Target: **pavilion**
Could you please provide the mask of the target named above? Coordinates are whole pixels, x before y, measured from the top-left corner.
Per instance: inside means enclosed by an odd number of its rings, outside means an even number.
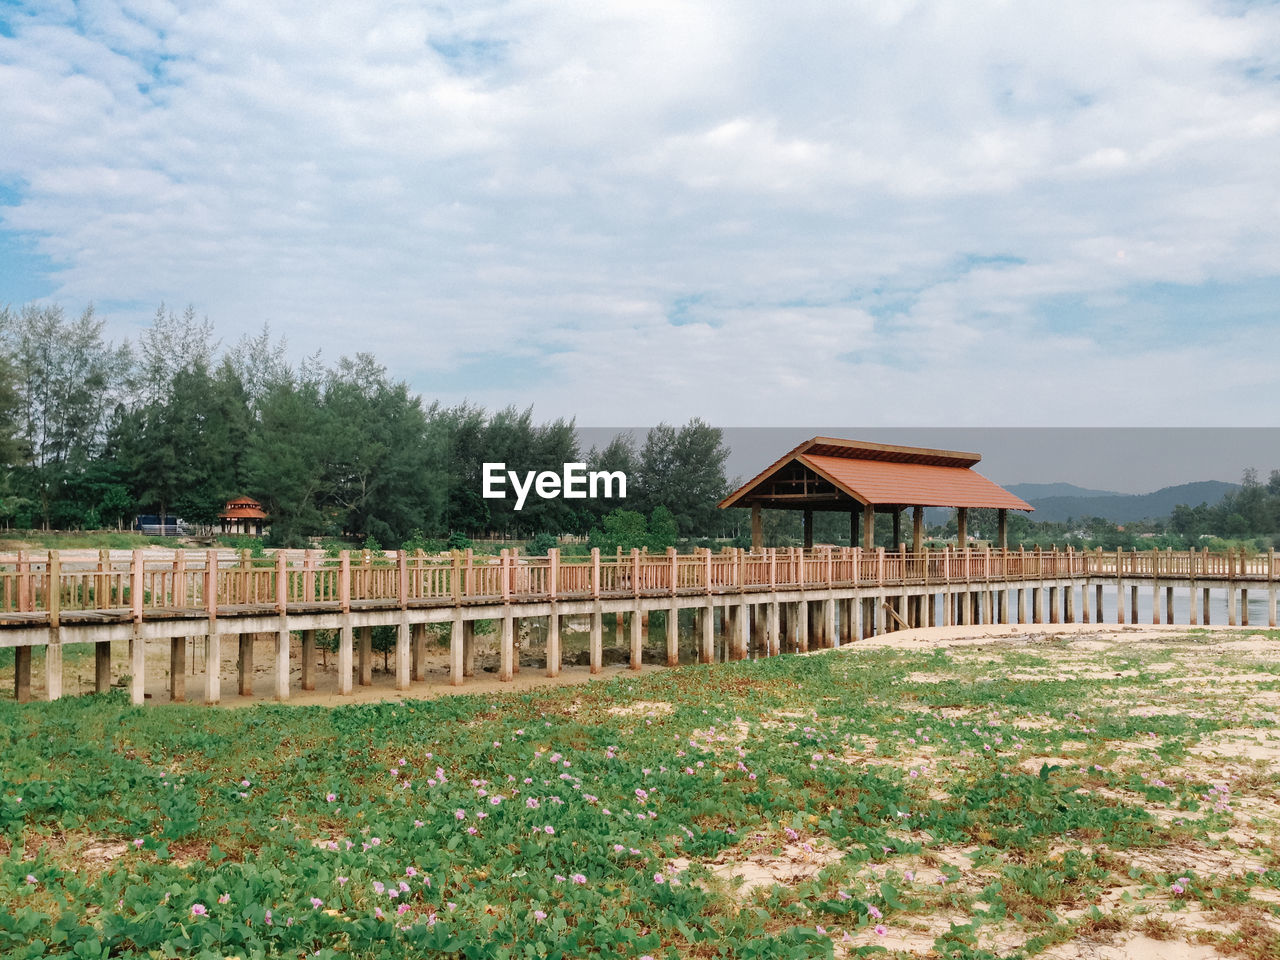
[[[957,509],[958,547],[966,546],[968,510],[987,507],[997,511],[999,548],[1007,549],[1007,510],[1033,511],[1031,505],[971,469],[982,459],[980,454],[928,448],[890,445],[817,436],[794,448],[719,503],[720,508],[751,507],[752,550],[763,549],[762,509],[803,510],[804,547],[813,547],[813,516],[815,511],[848,512],[850,519],[850,544],[874,548],[875,513],[891,513],[894,521],[893,544],[901,544],[901,512],[912,507],[912,553],[922,551],[925,507],[944,507]]]

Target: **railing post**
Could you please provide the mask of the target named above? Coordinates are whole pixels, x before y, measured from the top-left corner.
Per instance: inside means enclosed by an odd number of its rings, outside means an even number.
[[[316,602],[316,560],[315,551],[309,549],[304,552],[302,595],[304,602],[311,603]]]
[[[670,592],[673,597],[677,594],[678,575],[678,558],[676,548],[673,546],[667,549],[669,565],[670,585]]]
[[[592,547],[591,552],[592,573],[591,576],[591,595],[594,600],[600,598],[600,581],[601,577],[600,556],[599,548]]]
[[[350,612],[351,606],[351,575],[350,552],[346,550],[341,550],[339,556],[339,600],[341,612],[345,614]]]
[[[990,566],[991,554],[990,547],[984,547],[983,558],[983,576],[984,580],[990,580]]]
[[[461,580],[462,574],[461,554],[457,549],[451,551],[452,565],[450,583],[451,596],[455,606],[460,604],[462,593],[462,584]]]
[[[286,614],[288,599],[288,569],[286,555],[284,549],[277,549],[276,554],[276,595],[275,599],[277,612],[282,616]]]
[[[398,550],[397,561],[398,586],[397,595],[399,610],[407,610],[408,605],[409,581],[408,559],[405,549]]]
[[[768,548],[768,556],[769,584],[771,592],[776,590],[776,548]]]
[[[467,547],[463,558],[464,563],[463,596],[469,597],[474,595],[476,591],[475,587],[474,570],[474,557],[473,548]]]
[[[59,627],[60,617],[61,594],[60,573],[60,559],[58,551],[54,550],[48,553],[47,572],[49,583],[47,599],[50,627],[55,628]]]
[[[549,598],[553,601],[557,599],[558,593],[558,579],[559,575],[560,559],[558,547],[548,549],[548,592]]]
[[[877,547],[877,584],[882,585],[884,581],[885,567],[885,547]]]
[[[185,551],[174,549],[172,598],[173,606],[180,608],[186,608],[185,561]]]
[[[831,547],[824,548],[825,552],[825,580],[827,588],[830,589],[833,585],[833,560]]]
[[[640,594],[640,553],[638,548],[632,548],[631,553],[632,577],[633,596],[637,598]]]
[[[500,551],[501,575],[501,597],[504,603],[510,602],[511,590],[511,582],[512,560],[509,550],[505,548]]]
[[[143,618],[143,596],[145,563],[143,550],[135,549],[132,553],[130,570],[131,578],[131,610],[133,623],[141,623]]]
[[[708,594],[712,592],[712,557],[710,548],[704,548],[705,551],[704,556],[704,582],[705,590]]]
[[[217,583],[219,552],[215,549],[211,549],[206,552],[206,565],[204,587],[205,612],[211,624],[217,618],[217,599],[218,587]],[[210,632],[214,632],[211,625]]]
[[[852,549],[853,564],[852,575],[851,579],[854,586],[858,585],[860,578],[861,547],[855,545]]]

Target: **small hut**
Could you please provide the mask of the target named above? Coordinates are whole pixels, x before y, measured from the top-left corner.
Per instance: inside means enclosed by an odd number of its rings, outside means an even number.
[[[219,517],[222,534],[235,534],[257,536],[263,536],[269,528],[267,522],[268,516],[260,503],[248,497],[239,497],[229,500]]]

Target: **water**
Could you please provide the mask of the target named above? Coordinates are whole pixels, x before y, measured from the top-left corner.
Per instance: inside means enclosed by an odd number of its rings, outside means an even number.
[[[1096,608],[1096,586],[1089,588],[1090,618],[1092,623],[1117,624],[1116,614],[1117,592],[1114,585],[1103,584],[1103,609],[1100,616]],[[1250,589],[1248,600],[1248,621],[1251,628],[1268,629],[1269,605],[1267,587]],[[1135,619],[1128,609],[1130,597],[1129,588],[1125,587],[1126,623],[1152,624],[1152,590],[1149,584],[1138,589],[1138,611]],[[1228,625],[1227,589],[1210,587],[1210,623],[1214,625]],[[1178,625],[1190,625],[1191,591],[1185,586],[1175,586],[1174,591],[1174,623]],[[1077,623],[1082,620],[1081,586],[1074,588],[1074,613]],[[1202,625],[1202,587],[1195,590],[1196,609]],[[1165,622],[1165,591],[1162,586],[1159,598],[1160,622]],[[1028,620],[1032,617],[1030,589],[1027,589],[1026,605]],[[1237,597],[1237,625],[1244,623],[1240,618],[1243,606]],[[1062,618],[1062,598],[1060,590],[1057,600],[1060,621]],[[1017,594],[1013,592],[1011,602],[1012,610],[1016,616]]]

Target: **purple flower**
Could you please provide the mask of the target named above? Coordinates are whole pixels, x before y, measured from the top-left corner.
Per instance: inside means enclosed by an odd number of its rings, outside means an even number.
[[[319,898],[315,897],[311,897],[310,902],[313,908],[313,909],[317,909],[323,905],[323,901]]]
[[[206,905],[199,903],[194,903],[192,906],[190,911],[192,915],[198,917],[207,915],[208,911]],[[30,876],[27,880],[31,881]]]

